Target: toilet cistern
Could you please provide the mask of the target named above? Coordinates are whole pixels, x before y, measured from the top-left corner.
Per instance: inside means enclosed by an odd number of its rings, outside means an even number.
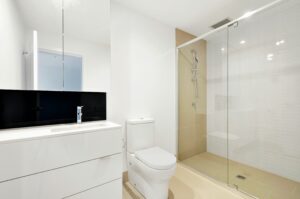
[[[82,122],[82,114],[83,116],[82,110],[83,106],[77,106],[77,124],[81,124]]]

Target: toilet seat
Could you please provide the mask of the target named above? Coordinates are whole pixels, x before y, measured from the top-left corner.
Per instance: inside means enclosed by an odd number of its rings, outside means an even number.
[[[161,170],[165,170],[170,169],[176,164],[176,159],[174,155],[158,147],[153,147],[148,149],[140,150],[135,152],[135,157],[143,163],[153,169]]]

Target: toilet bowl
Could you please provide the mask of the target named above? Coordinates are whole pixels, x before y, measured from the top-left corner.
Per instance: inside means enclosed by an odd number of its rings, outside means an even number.
[[[129,182],[147,199],[168,199],[168,189],[170,178],[174,175],[176,167],[176,159],[174,155],[154,145],[154,125],[154,119],[141,119],[137,120],[131,120],[127,122],[127,161]]]

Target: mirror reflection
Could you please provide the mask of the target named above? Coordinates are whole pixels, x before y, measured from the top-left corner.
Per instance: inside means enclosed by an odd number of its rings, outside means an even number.
[[[87,1],[79,0],[2,0],[0,4],[0,29],[1,33],[0,58],[1,63],[0,86],[1,89],[55,90],[74,91],[92,91],[103,92],[107,91],[109,84],[110,50],[110,4],[109,0],[91,0]]]

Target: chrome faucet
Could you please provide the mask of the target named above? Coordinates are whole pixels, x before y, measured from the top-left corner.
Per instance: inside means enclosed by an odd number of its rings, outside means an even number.
[[[83,116],[82,110],[83,106],[77,106],[77,124],[81,124],[82,120],[82,114]]]

